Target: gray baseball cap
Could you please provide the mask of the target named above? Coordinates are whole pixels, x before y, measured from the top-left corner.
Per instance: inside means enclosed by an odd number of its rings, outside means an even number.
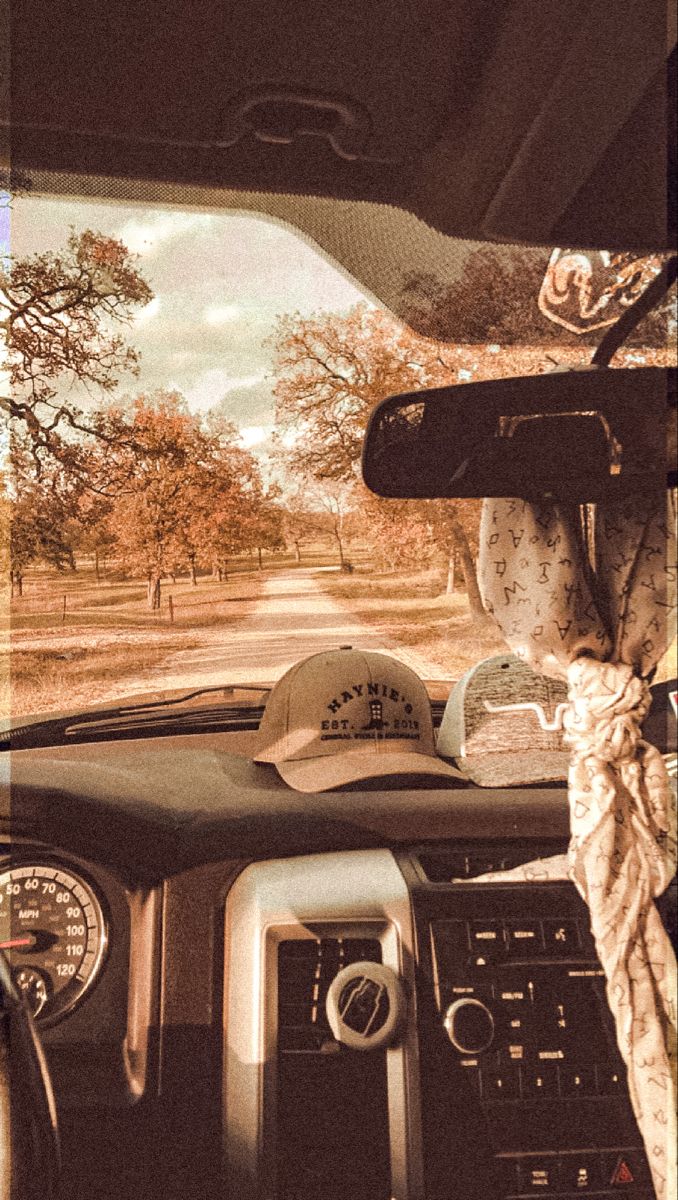
[[[566,682],[537,673],[526,663],[515,655],[507,653],[485,659],[468,671],[454,687],[448,699],[438,737],[437,752],[454,761],[467,778],[482,786],[499,787],[567,779],[570,755],[564,742],[563,716],[568,703]]]

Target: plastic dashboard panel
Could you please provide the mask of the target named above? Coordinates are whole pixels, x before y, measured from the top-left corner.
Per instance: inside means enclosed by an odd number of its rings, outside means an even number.
[[[410,1004],[404,1040],[386,1051],[392,1194],[398,1200],[421,1200],[423,1194],[413,928],[408,887],[389,850],[375,850],[311,856],[252,864],[239,876],[229,894],[226,909],[225,948],[226,990],[224,1008],[224,1121],[227,1194],[242,1200],[260,1200],[276,1195],[276,1112],[277,990],[275,962],[278,943],[283,939],[358,936],[380,940],[383,960],[404,979]]]
[[[477,1200],[531,1194],[546,1179],[546,1192],[570,1199],[581,1185],[559,1184],[542,1172],[593,1171],[602,1176],[597,1193],[607,1198],[618,1193],[603,1181],[605,1170],[634,1170],[637,1184],[626,1189],[633,1200],[649,1200],[652,1194],[638,1132],[631,1112],[604,1000],[602,974],[590,939],[586,909],[570,883],[476,884],[472,878],[430,878],[421,862],[465,859],[482,869],[482,859],[520,854],[518,840],[475,841],[436,849],[430,843],[410,851],[352,851],[252,863],[241,872],[227,896],[225,913],[223,1074],[225,1195],[244,1200],[344,1198],[358,1194],[336,1182],[343,1165],[334,1142],[324,1147],[323,1114],[302,1103],[296,1118],[278,1110],[284,1057],[278,990],[283,987],[278,947],[312,939],[322,948],[335,939],[368,938],[380,943],[382,961],[404,980],[408,1007],[404,1034],[386,1052],[386,1137],[390,1155],[388,1190],[358,1193],[393,1200]],[[524,1063],[504,1063],[503,1056],[523,1048],[498,1044],[497,1050],[478,1059],[460,1056],[444,1036],[440,1007],[447,984],[432,983],[428,923],[442,920],[444,926],[483,925],[532,929],[578,928],[576,950],[547,942],[532,960],[519,940],[503,966],[488,968],[485,982],[474,981],[466,950],[453,970],[461,973],[461,993],[493,994],[498,1030],[503,1024],[508,984],[495,981],[496,969],[512,979],[516,972],[533,972],[539,1004],[563,983],[566,1008],[579,1032],[575,1056],[567,1034],[563,1051],[550,1045],[555,1032],[534,1010]],[[288,1187],[284,1167],[290,1127],[317,1119],[316,1152],[327,1163],[325,1180]],[[476,1100],[475,1080],[497,1071],[521,1088],[512,1105]],[[544,1065],[560,1080],[557,1092],[544,1102],[525,1090]],[[580,1096],[570,1088],[570,1078],[582,1071],[596,1082]],[[564,847],[555,839],[536,847],[531,853],[548,855]],[[668,893],[660,907],[669,911],[676,896]],[[602,1079],[616,1070],[615,1092]],[[522,862],[530,858],[530,848],[523,845]]]

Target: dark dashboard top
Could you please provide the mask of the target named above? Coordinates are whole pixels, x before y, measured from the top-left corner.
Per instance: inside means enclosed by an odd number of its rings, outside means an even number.
[[[15,752],[3,756],[0,792],[0,824],[16,838],[35,838],[116,868],[125,876],[150,883],[188,867],[224,858],[262,858],[469,837],[539,839],[568,836],[568,814],[566,786],[484,789],[463,783],[440,789],[388,785],[388,789],[301,794],[285,785],[273,767],[254,764],[244,755],[246,734],[239,734],[233,748],[229,734],[193,735],[155,739],[115,741]]]

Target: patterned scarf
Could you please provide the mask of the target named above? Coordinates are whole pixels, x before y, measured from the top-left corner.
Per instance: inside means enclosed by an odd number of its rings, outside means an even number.
[[[589,907],[592,931],[607,981],[607,995],[627,1071],[631,1100],[646,1149],[658,1200],[676,1200],[676,958],[653,901],[667,886],[676,868],[676,801],[661,754],[642,738],[641,726],[650,704],[648,678],[675,634],[676,578],[675,496],[662,496],[597,506],[594,528],[586,533],[577,507],[546,502],[540,505],[513,499],[485,500],[481,525],[480,577],[484,599],[513,651],[543,673],[568,678],[570,707],[565,719],[566,737],[572,753],[569,775],[571,838],[567,860],[520,871],[524,878],[557,877],[565,868]],[[585,539],[593,543],[593,555],[586,554]]]

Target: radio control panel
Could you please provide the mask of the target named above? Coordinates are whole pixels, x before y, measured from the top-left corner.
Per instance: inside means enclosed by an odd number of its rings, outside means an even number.
[[[412,888],[418,942],[420,1031],[425,1159],[429,1168],[427,1196],[452,1200],[455,1164],[471,1146],[479,1163],[491,1159],[493,1172],[476,1191],[509,1200],[538,1195],[566,1198],[587,1195],[604,1200],[626,1195],[635,1200],[653,1200],[655,1195],[642,1143],[628,1097],[625,1066],[618,1051],[605,993],[605,978],[589,931],[588,911],[571,884],[464,884]],[[464,1180],[465,1195],[475,1195],[473,1178]]]

